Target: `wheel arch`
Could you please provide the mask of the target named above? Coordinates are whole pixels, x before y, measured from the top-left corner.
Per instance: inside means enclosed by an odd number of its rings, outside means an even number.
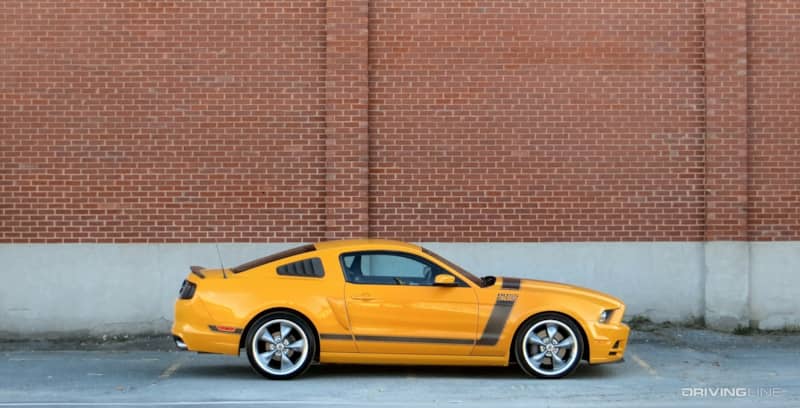
[[[270,313],[279,312],[283,312],[292,314],[305,321],[311,329],[313,333],[317,346],[313,357],[314,361],[319,361],[320,351],[320,340],[318,330],[312,321],[304,314],[298,310],[287,307],[273,307],[262,311],[254,316],[247,324],[243,330],[239,342],[239,350],[245,348],[245,343],[249,331],[257,320]]]
[[[581,360],[589,361],[590,353],[590,347],[588,338],[584,328],[580,321],[569,314],[560,311],[551,310],[541,311],[529,316],[520,323],[516,328],[510,342],[508,359],[510,364],[515,362],[515,343],[521,329],[524,326],[530,321],[544,314],[555,314],[563,316],[573,322],[578,328],[584,344],[584,350],[582,351]]]

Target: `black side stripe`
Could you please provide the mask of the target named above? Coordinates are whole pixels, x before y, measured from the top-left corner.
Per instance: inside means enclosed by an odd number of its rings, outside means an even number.
[[[470,339],[446,338],[411,337],[395,336],[384,336],[362,335],[356,335],[355,338],[359,341],[393,342],[414,343],[423,343],[446,344],[474,344],[474,340]]]
[[[501,289],[511,289],[518,290],[520,287],[520,279],[516,278],[509,278],[503,277]]]
[[[352,340],[352,336],[348,334],[338,334],[322,333],[319,335],[320,339],[329,340]]]
[[[446,338],[413,337],[395,336],[355,335],[355,340],[360,341],[389,342],[414,343],[447,344],[461,344],[465,345],[472,344],[488,346],[493,346],[497,344],[509,317],[516,300],[497,300],[493,308],[480,339],[476,342],[470,339]],[[343,334],[333,334],[321,333],[319,339],[340,340],[349,340],[353,337]]]
[[[493,308],[483,332],[476,345],[492,346],[496,345],[502,333],[514,304],[516,300],[497,300]]]
[[[442,344],[459,344],[470,345],[475,343],[472,339],[442,338],[418,337],[392,336],[358,335],[354,338],[359,341],[384,342],[417,343]],[[320,335],[320,339],[329,340],[351,340],[353,336],[341,334],[330,334],[324,333]]]

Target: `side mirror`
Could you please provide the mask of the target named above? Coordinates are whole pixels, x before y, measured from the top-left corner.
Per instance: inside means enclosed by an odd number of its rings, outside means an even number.
[[[448,273],[442,273],[435,276],[434,281],[434,286],[457,286],[456,280],[455,276]]]

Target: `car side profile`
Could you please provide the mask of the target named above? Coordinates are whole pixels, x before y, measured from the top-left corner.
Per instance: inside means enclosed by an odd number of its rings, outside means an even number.
[[[561,378],[573,372],[583,359],[592,365],[622,361],[630,328],[621,322],[626,306],[618,299],[596,291],[563,284],[506,277],[478,277],[429,250],[412,244],[385,240],[345,240],[305,245],[226,269],[210,269],[194,266],[179,291],[172,334],[180,350],[237,355],[244,349],[254,370],[269,379],[288,379],[302,374],[314,361],[323,364],[383,364],[503,366],[515,363],[528,375],[543,378]]]

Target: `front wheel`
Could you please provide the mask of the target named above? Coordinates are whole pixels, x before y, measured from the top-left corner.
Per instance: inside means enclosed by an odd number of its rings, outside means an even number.
[[[572,373],[578,367],[584,348],[584,343],[579,328],[572,320],[562,315],[553,313],[546,313],[535,317],[524,324],[519,331],[515,341],[516,360],[524,372],[530,375],[542,378],[562,378]]]
[[[310,327],[304,320],[291,313],[277,312],[267,314],[256,321],[248,332],[246,341],[247,355],[253,369],[260,374],[270,379],[288,379],[301,374],[310,366],[316,351],[316,340]]]

